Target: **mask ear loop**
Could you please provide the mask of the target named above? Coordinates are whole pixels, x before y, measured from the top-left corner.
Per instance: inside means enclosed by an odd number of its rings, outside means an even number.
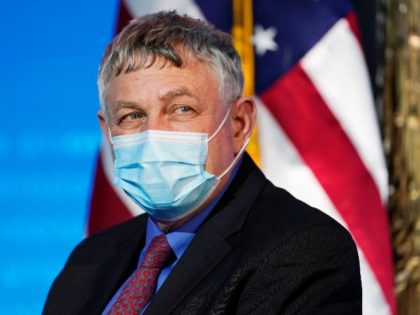
[[[110,143],[113,144],[112,136],[110,128],[108,126],[108,134]]]
[[[230,107],[226,114],[223,120],[214,133],[208,138],[207,142],[209,142],[216,136],[223,126],[227,120],[228,117],[231,110],[231,109]]]
[[[240,150],[237,155],[227,169],[221,174],[216,178],[219,180],[225,176],[232,168],[236,163],[238,160],[242,155],[246,148],[246,147],[250,141],[250,138],[248,138]],[[207,142],[210,142],[217,134],[223,126],[225,122],[226,122],[231,110],[231,107],[230,107],[225,116],[223,120],[214,133],[208,138]]]
[[[225,176],[231,169],[236,163],[240,157],[241,157],[247,146],[250,141],[250,138],[248,138],[242,147],[237,155],[233,160],[232,162],[226,170],[216,178],[219,180]]]

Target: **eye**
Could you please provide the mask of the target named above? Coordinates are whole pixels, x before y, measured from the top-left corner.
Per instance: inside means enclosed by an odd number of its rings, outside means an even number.
[[[185,105],[178,107],[176,110],[177,113],[189,113],[193,111],[193,109],[191,107],[187,106],[183,106]]]
[[[141,124],[145,117],[145,115],[141,113],[137,112],[132,112],[127,114],[122,117],[121,118],[119,122],[119,126],[123,128],[135,128],[139,126]]]
[[[197,107],[198,106],[192,105],[187,105],[180,103],[175,103],[168,111],[169,116],[171,120],[181,122],[189,121],[193,118],[198,114]]]
[[[132,120],[140,119],[142,118],[140,114],[138,113],[132,113],[128,114],[125,118],[125,119]]]

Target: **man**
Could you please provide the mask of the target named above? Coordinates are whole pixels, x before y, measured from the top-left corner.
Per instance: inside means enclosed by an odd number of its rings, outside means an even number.
[[[361,287],[357,251],[350,235],[336,222],[324,214],[297,200],[284,190],[274,187],[263,175],[244,151],[256,119],[256,109],[252,98],[242,96],[243,78],[239,56],[232,46],[230,36],[201,21],[179,16],[173,12],[162,12],[133,20],[114,40],[107,49],[101,63],[98,84],[102,107],[98,115],[101,127],[113,147],[115,170],[115,183],[148,213],[86,239],[76,248],[51,288],[44,310],[45,314],[361,314]]]

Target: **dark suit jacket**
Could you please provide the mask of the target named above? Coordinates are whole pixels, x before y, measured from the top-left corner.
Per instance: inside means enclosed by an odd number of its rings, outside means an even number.
[[[361,286],[358,257],[355,245],[348,232],[328,216],[296,199],[284,190],[274,187],[257,168],[249,157],[245,156],[242,164],[234,180],[210,216],[201,227],[184,254],[162,287],[153,298],[145,314],[347,314],[361,314]],[[136,267],[139,254],[144,244],[147,215],[143,215],[86,239],[74,250],[60,275],[56,279],[49,293],[43,314],[100,314],[114,294]]]

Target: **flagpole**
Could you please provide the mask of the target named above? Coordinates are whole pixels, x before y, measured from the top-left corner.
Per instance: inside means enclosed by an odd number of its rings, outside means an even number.
[[[239,53],[241,57],[244,76],[244,95],[251,96],[255,94],[255,87],[254,80],[255,76],[254,59],[254,53],[252,40],[253,32],[253,15],[252,0],[233,0],[233,22],[232,33],[235,47]],[[250,142],[247,148],[247,150],[257,165],[261,167],[260,151],[259,147],[258,138],[257,125],[253,131]]]

